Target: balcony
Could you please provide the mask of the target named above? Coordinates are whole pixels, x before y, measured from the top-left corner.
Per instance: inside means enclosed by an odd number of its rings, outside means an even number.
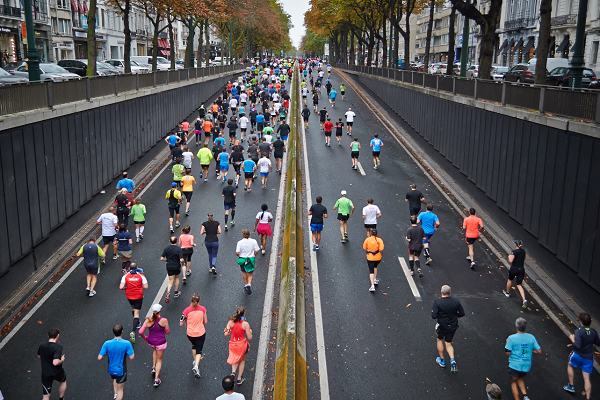
[[[21,11],[19,7],[13,7],[4,5],[0,5],[0,15],[3,16],[19,18],[21,17]]]
[[[504,29],[510,30],[514,30],[521,29],[533,26],[535,26],[537,22],[537,18],[528,17],[526,18],[520,18],[504,22]]]
[[[577,14],[570,14],[566,15],[563,15],[551,18],[551,25],[552,27],[556,27],[566,25],[576,25],[577,23]]]
[[[34,22],[39,22],[46,23],[48,20],[48,16],[45,12],[41,12],[36,10],[33,14],[33,18]]]

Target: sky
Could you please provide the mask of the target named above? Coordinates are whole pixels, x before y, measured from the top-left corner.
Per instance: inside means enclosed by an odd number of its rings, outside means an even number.
[[[304,21],[304,14],[309,8],[309,0],[280,0],[280,2],[283,6],[284,10],[291,16],[291,20],[293,25],[294,26],[290,32],[290,37],[292,42],[294,46],[299,47],[301,39],[305,32]]]

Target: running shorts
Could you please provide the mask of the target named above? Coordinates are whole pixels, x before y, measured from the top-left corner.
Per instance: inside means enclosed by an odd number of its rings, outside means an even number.
[[[167,269],[167,272],[168,276],[175,276],[180,275],[181,271],[180,267],[179,269]]]
[[[357,151],[352,151],[351,154],[351,158],[356,159],[359,157],[359,152]]]
[[[413,255],[417,257],[419,257],[421,253],[422,249],[418,250],[414,250],[409,248],[408,250],[409,254],[409,255]]]
[[[57,375],[49,377],[42,376],[43,395],[50,395],[51,393],[52,385],[53,381],[57,381],[61,383],[66,381],[66,374],[64,370],[62,370],[62,372]]]
[[[338,213],[337,220],[342,221],[348,221],[349,217],[349,215],[344,215],[340,213]]]
[[[236,205],[235,203],[233,204],[224,204],[224,210],[226,210],[235,209]]]
[[[139,298],[141,299],[128,299],[129,302],[133,309],[140,310],[142,309],[143,302],[143,298]]]
[[[352,125],[353,127],[353,122],[346,122],[346,125],[351,127]]]
[[[325,136],[327,137],[331,137],[332,135],[332,131],[325,131]]]
[[[436,329],[437,338],[441,340],[443,340],[448,343],[451,343],[456,330],[448,330],[438,326]]]
[[[105,246],[110,244],[114,242],[114,236],[103,236],[103,243]]]
[[[430,234],[425,233],[425,239],[423,240],[423,244],[425,244],[429,243],[430,240],[433,235],[433,234],[434,233]]]
[[[182,193],[186,196],[185,197],[187,202],[190,202],[193,194],[193,191],[186,191]]]
[[[323,224],[310,224],[310,228],[311,232],[321,232],[323,229]]]
[[[364,227],[367,229],[375,229],[377,228],[377,224],[364,224]]]
[[[115,379],[117,384],[122,384],[126,382],[127,380],[127,373],[125,373],[121,376],[114,375],[110,375],[112,379]]]
[[[180,214],[180,206],[178,205],[177,207],[173,208],[169,207],[169,210],[170,218],[174,218],[175,214]]]
[[[185,262],[191,262],[191,260],[193,253],[194,249],[192,248],[182,248],[183,260],[184,258]]]
[[[220,164],[220,170],[223,171],[228,171],[229,169],[229,165],[227,164],[223,165],[225,164]]]
[[[509,270],[508,275],[508,280],[512,281],[515,280],[514,283],[517,285],[521,285],[523,281],[525,276],[525,272],[523,268],[515,268],[511,267]]]
[[[589,359],[583,358],[578,354],[572,351],[569,357],[569,364],[573,367],[577,368],[581,368],[583,372],[590,373],[590,375],[593,371],[593,359]]]
[[[252,179],[254,175],[254,173],[252,172],[245,172],[245,178],[248,179]]]
[[[283,157],[283,152],[274,152],[274,158],[277,159],[282,159]]]
[[[476,242],[478,238],[470,238],[466,237],[465,240],[468,245],[472,245]]]
[[[377,265],[381,262],[379,260],[377,261],[373,261],[367,260],[369,271],[372,275],[374,273],[374,269],[375,269],[379,266]]]
[[[372,153],[373,157],[379,157],[380,153],[380,151],[373,151]]]
[[[524,378],[527,374],[527,372],[520,371],[513,369],[509,367],[508,369],[508,373],[509,377],[514,378]]]

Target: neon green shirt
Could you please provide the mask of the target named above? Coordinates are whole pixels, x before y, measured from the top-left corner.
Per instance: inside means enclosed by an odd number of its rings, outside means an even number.
[[[349,215],[350,213],[351,208],[353,204],[351,200],[345,197],[340,197],[336,202],[334,206],[338,211],[339,214],[345,215]]]
[[[198,159],[200,160],[200,164],[203,165],[208,165],[213,158],[213,155],[211,150],[207,148],[201,148],[197,154]]]
[[[172,172],[174,176],[173,179],[175,181],[181,181],[181,180],[183,176],[183,172],[185,171],[185,167],[181,164],[175,164],[172,169]]]
[[[131,209],[130,214],[131,215],[133,216],[133,220],[134,222],[138,222],[145,221],[145,217],[146,211],[145,205],[141,204],[134,204]]]

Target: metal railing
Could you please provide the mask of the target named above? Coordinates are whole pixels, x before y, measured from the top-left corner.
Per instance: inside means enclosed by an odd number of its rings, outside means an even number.
[[[4,116],[37,109],[52,108],[58,105],[82,101],[89,101],[96,98],[108,96],[117,96],[122,93],[137,91],[141,89],[178,83],[219,74],[245,70],[246,64],[235,64],[204,68],[196,68],[166,71],[158,71],[154,73],[142,74],[131,74],[107,76],[100,76],[63,82],[33,82],[0,87],[0,115]]]
[[[547,113],[559,116],[580,119],[600,123],[600,90],[583,89],[573,90],[541,85],[532,85],[477,79],[471,79],[435,74],[430,74],[408,70],[390,70],[359,65],[339,64],[333,64],[335,67],[349,71],[384,77],[408,84],[436,91],[443,91],[470,98],[498,103],[504,106],[512,106],[535,111],[542,114]]]

